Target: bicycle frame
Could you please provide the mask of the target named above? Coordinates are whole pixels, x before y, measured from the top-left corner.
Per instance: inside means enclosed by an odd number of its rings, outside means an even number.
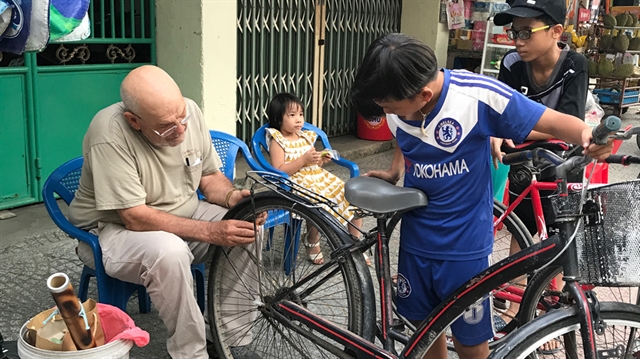
[[[531,202],[536,222],[536,226],[541,240],[547,239],[548,237],[540,193],[540,191],[557,191],[559,185],[555,182],[540,182],[534,177],[528,187],[510,204],[502,215],[494,221],[494,228],[497,228],[504,220],[525,198],[530,193]],[[522,302],[522,297],[524,293],[524,289],[510,285],[502,288],[494,293],[494,297],[518,303]],[[582,183],[567,183],[568,192],[578,192],[582,190],[584,186]],[[554,279],[551,284],[552,288],[559,291]],[[592,289],[592,286],[585,286],[584,289]],[[541,304],[538,309],[545,309]]]
[[[536,270],[559,255],[562,249],[560,239],[556,236],[527,248],[493,265],[471,279],[457,290],[425,319],[410,338],[393,327],[393,322],[389,264],[388,239],[386,235],[386,218],[378,218],[378,228],[370,233],[362,240],[338,249],[333,252],[329,261],[287,290],[292,293],[309,281],[321,275],[330,276],[337,263],[345,257],[361,252],[375,243],[377,247],[376,268],[379,277],[383,348],[357,335],[342,328],[301,306],[287,299],[287,293],[282,293],[264,305],[274,311],[281,322],[313,341],[339,358],[415,358],[415,351],[417,347],[426,345],[430,347],[452,322],[462,315],[468,307],[480,302],[490,296],[493,288],[497,288],[514,279]],[[347,347],[346,351],[313,333],[320,333]],[[405,344],[405,349],[399,354],[395,353],[394,344],[396,340]],[[311,330],[299,328],[294,322],[302,323]],[[420,342],[425,338],[429,339],[425,342]]]

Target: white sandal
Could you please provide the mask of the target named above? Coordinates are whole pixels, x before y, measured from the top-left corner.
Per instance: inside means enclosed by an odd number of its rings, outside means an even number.
[[[324,258],[322,250],[318,253],[313,254],[309,253],[310,249],[315,247],[319,247],[320,245],[320,241],[317,242],[313,244],[309,243],[305,237],[304,243],[303,241],[305,247],[307,248],[307,254],[308,258],[313,264],[317,265],[321,265],[324,263],[323,260]],[[317,263],[316,261],[322,261],[321,263]]]

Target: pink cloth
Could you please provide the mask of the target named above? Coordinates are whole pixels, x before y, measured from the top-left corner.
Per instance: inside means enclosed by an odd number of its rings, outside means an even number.
[[[134,341],[137,346],[140,347],[146,346],[149,342],[150,337],[149,333],[136,326],[132,318],[118,308],[107,304],[98,303],[97,308],[105,338],[105,344],[106,344],[119,339]]]

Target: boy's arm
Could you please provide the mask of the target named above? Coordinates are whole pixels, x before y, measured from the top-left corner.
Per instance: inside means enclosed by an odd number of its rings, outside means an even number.
[[[584,154],[588,155],[595,159],[602,160],[606,158],[611,154],[612,144],[613,140],[609,140],[608,144],[604,146],[599,146],[591,143],[592,137],[592,131],[590,127],[578,118],[570,115],[564,114],[554,110],[547,108],[543,113],[539,120],[534,127],[536,131],[548,133],[557,138],[574,144],[583,146],[585,149]]]
[[[391,168],[385,171],[379,170],[375,170],[367,172],[364,176],[380,178],[394,185],[398,182],[404,171],[404,157],[401,150],[399,146],[396,146],[393,159],[391,164]]]

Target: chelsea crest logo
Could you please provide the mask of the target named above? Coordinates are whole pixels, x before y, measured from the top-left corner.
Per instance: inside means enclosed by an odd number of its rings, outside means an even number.
[[[437,143],[441,146],[446,147],[450,147],[456,145],[460,141],[462,133],[462,129],[460,124],[455,120],[451,118],[444,118],[436,125],[435,130],[435,139]]]
[[[398,273],[397,278],[397,295],[401,298],[407,298],[411,293],[411,286],[409,282],[405,276],[400,273]]]

